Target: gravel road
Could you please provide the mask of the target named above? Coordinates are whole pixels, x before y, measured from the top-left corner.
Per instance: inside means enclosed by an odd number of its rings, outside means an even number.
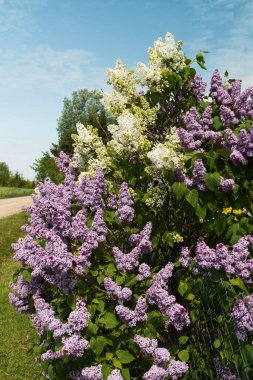
[[[21,197],[4,199],[0,199],[0,218],[6,217],[17,213],[22,211],[22,207],[25,206],[32,205],[33,203],[31,197],[32,196],[24,196],[26,197]]]

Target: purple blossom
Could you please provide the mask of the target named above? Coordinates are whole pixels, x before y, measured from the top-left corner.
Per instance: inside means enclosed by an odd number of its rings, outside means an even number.
[[[219,69],[215,69],[211,79],[211,95],[214,100],[217,100],[218,96],[218,91],[222,86],[222,79],[218,70]]]
[[[107,207],[111,209],[116,210],[118,205],[118,203],[116,195],[114,192],[109,192],[109,195],[107,203]]]
[[[185,268],[189,267],[190,255],[190,251],[188,247],[182,247],[181,249],[179,261],[181,265]]]
[[[158,346],[158,342],[157,339],[152,339],[143,337],[139,335],[135,334],[134,339],[135,343],[139,346],[142,352],[143,352],[147,355],[153,355],[154,351]]]
[[[160,366],[155,365],[151,365],[153,366],[144,374],[143,379],[146,380],[161,380],[165,379],[168,375],[167,369],[164,368]]]
[[[122,305],[117,305],[115,309],[118,315],[122,322],[131,327],[136,326],[137,323],[143,321],[147,320],[146,307],[147,307],[145,298],[143,297],[139,297],[138,299],[134,310],[129,309],[129,308]]]
[[[125,300],[126,301],[130,300],[132,296],[132,292],[130,288],[125,287],[123,288],[116,284],[110,277],[106,277],[104,280],[104,286],[108,295],[112,295],[116,296],[119,304],[123,304]]]
[[[103,380],[102,369],[102,365],[100,364],[98,365],[84,368],[81,372],[79,371],[73,371],[70,373],[70,377],[74,380]]]
[[[107,378],[107,380],[123,380],[123,378],[120,372],[120,370],[116,369],[114,370],[113,370]]]
[[[195,75],[194,79],[191,82],[191,88],[193,92],[196,96],[198,103],[202,102],[205,94],[206,86],[207,88],[207,83],[205,83],[200,75]]]
[[[232,179],[227,179],[221,178],[220,187],[223,192],[227,193],[232,191],[235,185],[235,181]]]
[[[204,270],[222,270],[229,274],[242,278],[245,283],[252,283],[253,263],[253,259],[249,259],[248,257],[250,253],[248,248],[253,244],[253,237],[250,235],[246,235],[238,240],[238,241],[233,247],[231,251],[229,252],[227,247],[224,244],[220,243],[216,245],[216,248],[210,248],[205,242],[203,238],[199,238],[196,245],[196,257],[193,259],[197,266],[197,274]]]
[[[238,379],[236,375],[228,368],[224,368],[221,361],[219,357],[218,356],[214,358],[214,362],[215,368],[217,374],[221,380],[236,380]]]
[[[243,299],[238,299],[235,304],[233,308],[232,316],[236,331],[237,338],[241,341],[245,341],[247,339],[248,335],[248,334],[252,334],[253,330],[253,295],[249,295],[251,296],[248,296]]]
[[[128,185],[126,182],[121,183],[120,192],[118,203],[119,207],[115,214],[120,220],[122,222],[130,222],[133,220],[134,216],[134,209],[130,206],[134,203],[131,197],[129,192]]]
[[[150,277],[151,275],[151,271],[149,265],[148,265],[144,263],[142,263],[139,267],[138,269],[139,273],[138,272],[137,279],[138,281],[142,281]]]
[[[181,377],[187,372],[189,367],[188,367],[187,363],[181,361],[171,360],[168,367],[168,373],[170,376],[172,380],[176,380]]]
[[[132,234],[129,239],[129,242],[134,245],[137,245],[127,254],[123,253],[118,247],[113,247],[113,250],[112,250],[116,264],[118,270],[123,271],[132,270],[139,266],[139,261],[141,254],[150,253],[152,250],[152,245],[150,239],[151,232],[152,226],[151,222],[148,222],[143,229],[139,234]]]

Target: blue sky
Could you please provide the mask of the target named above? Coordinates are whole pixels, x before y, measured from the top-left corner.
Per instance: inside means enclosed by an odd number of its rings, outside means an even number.
[[[253,0],[89,0],[0,0],[0,161],[6,161],[12,170],[18,170],[31,179],[34,174],[30,166],[57,138],[56,132],[57,120],[61,113],[64,97],[70,97],[72,92],[81,88],[98,89],[105,88],[106,77],[105,72],[106,68],[113,67],[116,59],[120,58],[130,67],[134,67],[138,61],[147,61],[147,50],[158,36],[164,36],[168,30],[178,39],[183,39],[185,53],[191,58],[201,49],[210,51],[207,57],[207,71],[204,75],[205,79],[209,79],[214,68],[220,68],[223,73],[227,69],[232,77],[243,79],[244,87],[253,84]]]

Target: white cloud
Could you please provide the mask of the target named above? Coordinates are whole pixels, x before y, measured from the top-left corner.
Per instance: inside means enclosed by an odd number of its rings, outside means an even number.
[[[84,87],[91,88],[103,85],[105,80],[105,70],[97,65],[94,57],[91,52],[81,49],[74,49],[63,51],[59,51],[48,48],[39,47],[31,50],[26,48],[15,50],[0,51],[0,74],[1,88],[16,89],[46,88],[52,91],[59,91]]]

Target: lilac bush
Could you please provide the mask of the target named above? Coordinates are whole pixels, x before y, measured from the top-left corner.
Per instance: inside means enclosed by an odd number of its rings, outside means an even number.
[[[66,176],[63,185],[56,185],[49,179],[37,185],[38,194],[33,197],[34,205],[26,210],[30,215],[28,224],[23,229],[28,234],[14,245],[15,259],[21,262],[22,268],[15,274],[10,301],[21,313],[29,313],[41,339],[35,351],[46,377],[54,379],[162,379],[252,378],[253,374],[251,315],[252,273],[253,160],[253,91],[251,87],[242,91],[242,81],[222,77],[218,70],[214,71],[209,88],[182,50],[182,41],[175,42],[171,34],[167,33],[164,42],[160,37],[149,51],[149,64],[138,63],[137,72],[128,69],[121,61],[117,61],[115,69],[108,69],[108,82],[112,87],[112,93],[103,95],[103,105],[115,118],[114,124],[108,125],[107,137],[101,137],[95,128],[78,123],[72,161],[63,152],[56,163]],[[205,70],[204,52],[199,52],[195,58],[198,65]]]

